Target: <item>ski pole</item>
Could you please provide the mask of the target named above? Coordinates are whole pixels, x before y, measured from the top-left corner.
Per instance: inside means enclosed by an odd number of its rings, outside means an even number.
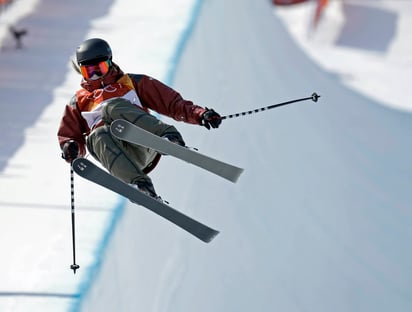
[[[73,264],[69,267],[73,270],[74,274],[76,274],[76,270],[80,268],[80,266],[76,264],[75,235],[75,215],[74,194],[74,171],[71,162],[70,169],[70,174],[71,194],[71,216],[72,232],[72,236],[73,256]]]
[[[311,100],[315,102],[317,102],[319,97],[321,96],[316,93],[314,93],[309,97],[307,97],[293,100],[281,103],[275,104],[265,107],[259,108],[252,110],[233,114],[221,117],[222,120],[230,118],[240,117],[254,113],[260,112],[289,104],[302,101]]]

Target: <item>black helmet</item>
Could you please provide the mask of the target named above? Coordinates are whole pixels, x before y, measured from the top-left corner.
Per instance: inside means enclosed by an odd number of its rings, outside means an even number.
[[[85,41],[76,48],[76,55],[78,66],[92,64],[100,61],[111,60],[112,58],[112,53],[111,49],[109,45],[105,40],[97,38],[93,38]]]

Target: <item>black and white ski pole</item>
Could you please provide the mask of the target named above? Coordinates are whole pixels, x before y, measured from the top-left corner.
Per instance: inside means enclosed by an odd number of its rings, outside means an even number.
[[[274,104],[266,107],[259,108],[252,110],[238,113],[225,116],[221,117],[222,120],[232,118],[239,117],[251,114],[260,112],[278,107],[298,102],[302,101],[311,100],[315,102],[317,102],[319,97],[321,96],[316,93],[314,93],[309,97],[308,97],[292,100],[286,102]]]
[[[71,194],[71,214],[72,232],[72,236],[73,256],[73,263],[70,267],[73,271],[75,275],[76,271],[76,270],[80,268],[80,266],[76,264],[76,258],[75,237],[75,215],[74,194],[74,171],[71,163],[70,168],[70,174]]]

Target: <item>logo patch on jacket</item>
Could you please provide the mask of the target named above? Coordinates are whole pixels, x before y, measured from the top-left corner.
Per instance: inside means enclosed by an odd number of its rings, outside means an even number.
[[[108,85],[101,89],[97,89],[92,92],[82,89],[76,92],[78,106],[81,112],[82,117],[86,120],[89,127],[91,129],[102,120],[102,114],[101,116],[102,109],[108,99],[119,97],[125,98],[135,105],[142,107],[140,100],[134,88],[131,80],[127,75],[125,75],[115,83]]]

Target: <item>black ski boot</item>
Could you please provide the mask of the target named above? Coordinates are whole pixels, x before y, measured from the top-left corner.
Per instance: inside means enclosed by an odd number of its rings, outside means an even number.
[[[133,182],[131,185],[135,187],[141,192],[159,201],[163,202],[162,198],[156,194],[156,192],[153,185],[151,181],[147,180],[138,180],[140,181]]]

